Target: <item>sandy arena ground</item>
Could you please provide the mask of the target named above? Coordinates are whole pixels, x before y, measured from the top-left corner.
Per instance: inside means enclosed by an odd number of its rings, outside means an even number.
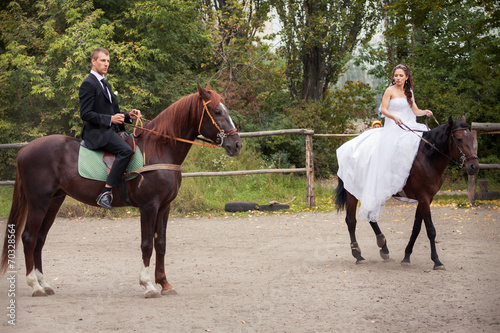
[[[58,219],[49,234],[44,253],[44,270],[47,279],[56,292],[54,296],[33,298],[26,282],[22,245],[18,244],[15,298],[8,296],[9,282],[4,275],[0,281],[0,329],[4,332],[345,332],[500,332],[500,209],[431,208],[438,235],[438,253],[446,271],[434,271],[430,257],[429,242],[423,228],[415,247],[411,265],[403,268],[400,264],[412,227],[415,205],[402,205],[391,200],[379,224],[387,238],[392,260],[385,262],[381,259],[373,232],[366,222],[358,224],[358,239],[367,264],[356,265],[349,248],[349,239],[343,213],[305,213],[290,215],[283,212],[276,216],[175,218],[170,221],[167,233],[167,277],[179,295],[146,300],[138,281],[141,258],[139,219],[109,220],[80,219],[76,220]],[[15,326],[10,326],[7,307],[11,299],[15,299]],[[6,221],[0,224],[0,235],[3,239]]]

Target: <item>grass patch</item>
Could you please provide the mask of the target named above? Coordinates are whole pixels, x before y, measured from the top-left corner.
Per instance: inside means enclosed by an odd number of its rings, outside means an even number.
[[[13,188],[15,187],[11,186],[0,186],[0,218],[6,218],[8,215],[10,211],[12,200]]]
[[[468,198],[467,194],[463,195],[462,194],[454,195],[442,194],[440,195],[436,195],[431,205],[432,208],[433,206],[448,207],[464,208],[471,207],[478,207],[491,208],[500,206],[500,200],[475,200],[472,205],[468,203]]]

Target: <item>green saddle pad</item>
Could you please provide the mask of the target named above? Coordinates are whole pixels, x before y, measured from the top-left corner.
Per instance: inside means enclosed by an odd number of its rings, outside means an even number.
[[[78,169],[80,176],[84,177],[84,178],[102,181],[106,181],[107,175],[107,167],[103,160],[104,151],[98,150],[91,150],[82,146],[80,146],[78,162]],[[143,167],[143,156],[138,146],[136,146],[136,150],[133,158],[126,169],[126,173],[133,171],[139,168]],[[136,174],[126,177],[125,180],[130,180],[138,176]]]

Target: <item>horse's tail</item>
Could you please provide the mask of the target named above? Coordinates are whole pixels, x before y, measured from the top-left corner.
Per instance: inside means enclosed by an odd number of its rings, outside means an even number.
[[[27,215],[27,203],[25,194],[22,187],[22,183],[19,169],[17,166],[16,177],[14,188],[12,204],[8,219],[7,228],[5,234],[0,263],[0,275],[5,274],[11,261],[14,263],[16,246],[18,243],[25,226]]]
[[[344,187],[344,183],[343,183],[342,179],[338,178],[338,185],[336,189],[336,195],[335,202],[337,209],[337,211],[344,210],[346,206],[347,200],[347,192]]]

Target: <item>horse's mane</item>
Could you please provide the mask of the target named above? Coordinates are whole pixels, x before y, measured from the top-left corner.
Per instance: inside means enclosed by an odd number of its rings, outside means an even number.
[[[145,136],[143,149],[148,162],[154,156],[162,156],[167,145],[173,146],[177,143],[176,138],[180,138],[182,130],[188,125],[194,126],[195,122],[197,127],[198,126],[203,108],[202,98],[199,93],[194,93],[182,98],[168,107],[159,114],[150,122],[143,127],[147,128],[155,133],[143,131],[144,138]],[[213,108],[220,104],[222,99],[220,95],[212,90],[208,89],[206,90],[210,95],[210,102],[209,107]]]
[[[448,122],[437,127],[429,131],[423,133],[422,137],[426,140],[435,145],[436,150],[432,148],[432,146],[424,142],[423,152],[428,159],[433,159],[440,156],[444,156],[440,153],[448,154],[449,144],[449,140],[451,131],[458,128],[468,128],[468,124],[461,121],[455,120],[452,127]]]

